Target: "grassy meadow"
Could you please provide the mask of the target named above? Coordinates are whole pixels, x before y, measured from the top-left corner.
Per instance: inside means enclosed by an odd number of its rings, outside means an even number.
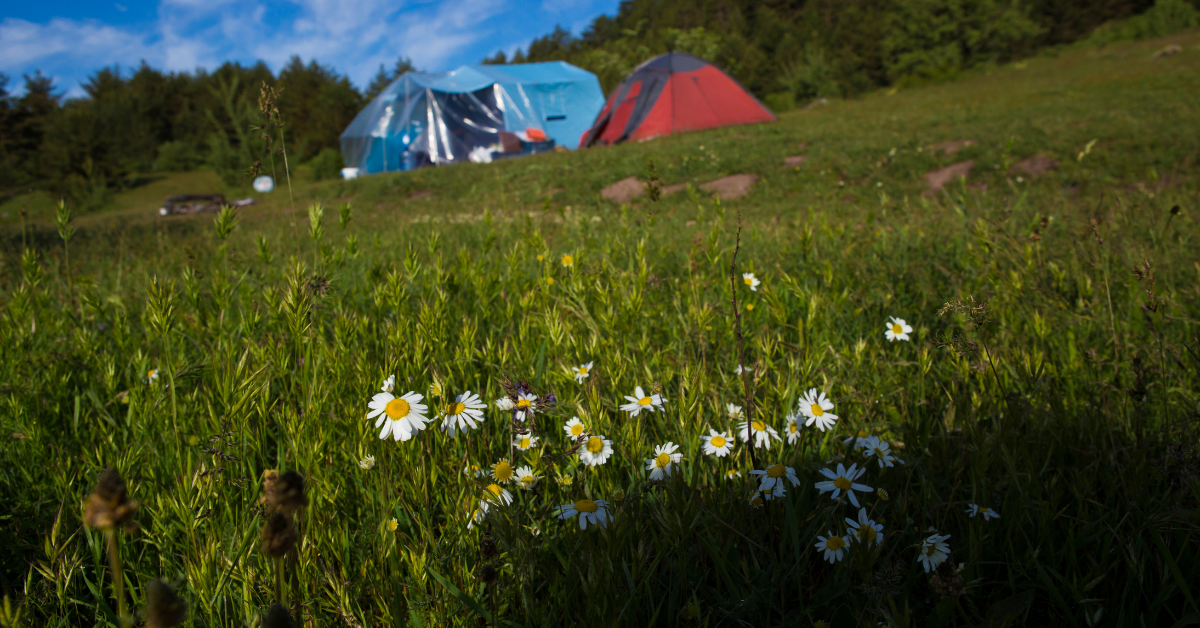
[[[0,606],[3,626],[288,626],[268,609],[277,601],[302,626],[1182,626],[1200,621],[1200,237],[1196,138],[1200,136],[1200,31],[1106,48],[1080,46],[973,73],[954,82],[878,93],[785,114],[773,124],[680,135],[639,144],[329,182],[314,182],[301,165],[278,190],[238,213],[160,218],[154,212],[168,194],[210,191],[249,197],[205,172],[150,177],[102,211],[55,222],[54,197],[29,193],[0,206]],[[382,439],[368,404],[394,374],[394,395],[421,394],[428,422],[408,440]],[[648,177],[650,160],[663,185],[692,184],[686,191],[622,205],[601,199],[598,190],[626,176]],[[439,419],[468,391],[481,396],[483,419],[452,438]],[[738,172],[762,177],[747,196],[720,202],[696,186]],[[853,502],[816,487],[841,465],[862,470]],[[970,159],[971,176],[927,195],[923,174]],[[826,430],[807,422],[809,389],[826,394],[838,419]],[[779,433],[758,449],[735,437],[746,415]],[[185,616],[164,611],[155,580],[168,582],[187,607]],[[387,429],[418,407],[411,395],[403,406],[378,404]],[[604,526],[559,517],[562,505],[609,515]],[[135,513],[106,479],[90,498],[103,468],[120,471]],[[726,457],[703,453],[711,429],[736,442]],[[667,476],[652,480],[659,445],[678,445]],[[501,481],[486,473],[527,466],[537,482]],[[1013,166],[1039,154],[1058,166],[1036,176]],[[859,437],[890,446],[891,467],[860,446]],[[666,401],[634,416],[620,406],[657,394]],[[530,418],[503,408],[528,393],[537,398]],[[912,326],[907,340],[887,340],[891,316]],[[786,488],[763,500],[756,468]],[[611,441],[611,456],[594,463],[590,435]],[[881,526],[882,535],[854,534],[860,515]],[[974,142],[951,156],[933,146],[955,139]],[[846,538],[840,557],[815,546]],[[585,426],[579,441],[563,429],[575,417]],[[1169,43],[1183,51],[1153,59]],[[949,552],[929,550],[934,534]]]

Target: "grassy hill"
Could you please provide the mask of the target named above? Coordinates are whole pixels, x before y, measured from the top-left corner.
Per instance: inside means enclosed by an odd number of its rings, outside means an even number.
[[[778,123],[687,134],[637,144],[332,182],[312,182],[306,173],[233,215],[158,218],[156,211],[166,195],[191,192],[251,196],[201,171],[149,179],[102,212],[75,217],[66,247],[53,223],[53,198],[26,194],[0,207],[4,241],[0,273],[0,554],[5,626],[118,625],[122,610],[144,607],[154,578],[168,579],[188,606],[187,626],[254,625],[279,600],[305,625],[788,626],[1185,625],[1197,608],[1200,382],[1196,136],[1200,136],[1200,32],[1138,43],[1065,49],[940,85],[878,93],[784,114]],[[381,440],[367,404],[391,374],[398,394],[421,394],[431,419],[474,390],[486,404],[483,421],[453,438],[437,419],[406,441]],[[116,499],[82,506],[101,469],[117,469],[139,507],[129,532],[104,523]],[[600,198],[601,189],[629,175],[647,179],[651,159],[663,185],[691,184],[691,190],[622,205]],[[612,444],[604,464],[588,466],[563,428],[572,417]],[[865,470],[854,502],[821,489],[825,471],[853,464]],[[747,196],[718,202],[697,186],[734,173],[760,177]],[[557,515],[564,504],[585,511],[606,500],[611,522],[585,529]],[[306,506],[294,510],[271,477],[290,469],[304,474]],[[757,450],[734,436],[747,414],[780,434]],[[518,420],[492,400],[531,391],[538,396],[532,420]],[[971,173],[930,194],[925,175],[969,160]],[[737,442],[729,457],[707,455],[701,438],[714,430]],[[827,394],[838,420],[821,430],[808,391]],[[764,502],[754,470],[782,473],[783,490]],[[862,450],[855,437],[882,439],[902,464]],[[539,476],[529,491],[507,480],[504,462]],[[860,516],[882,525],[881,544],[854,535]],[[657,393],[663,408],[634,415],[620,406]],[[910,340],[889,342],[890,316],[907,320]],[[816,548],[834,537],[850,539],[840,557]],[[121,577],[116,588],[106,544],[115,538]],[[947,535],[948,558],[931,551],[933,534]],[[675,465],[662,481],[651,479],[655,463]],[[680,446],[678,459],[658,457],[667,443]],[[972,505],[1000,513],[987,520]]]

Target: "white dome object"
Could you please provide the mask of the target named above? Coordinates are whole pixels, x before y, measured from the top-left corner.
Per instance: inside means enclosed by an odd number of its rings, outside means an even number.
[[[263,175],[256,178],[253,183],[254,190],[260,193],[268,193],[273,191],[275,185],[272,177]]]

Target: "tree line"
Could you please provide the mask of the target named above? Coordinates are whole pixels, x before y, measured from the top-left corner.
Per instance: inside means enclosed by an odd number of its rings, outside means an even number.
[[[1069,43],[1091,35],[1103,25],[1149,11],[1153,14],[1132,32],[1122,31],[1128,37],[1157,36],[1195,25],[1197,0],[1120,0],[622,0],[616,15],[597,17],[579,37],[560,27],[510,56],[501,51],[486,60],[487,64],[563,60],[595,72],[608,94],[629,71],[648,58],[671,50],[688,52],[715,62],[774,110],[784,110],[814,98],[853,95],[881,87],[946,79],[980,64],[1001,63],[1027,55],[1040,48]]]
[[[783,111],[814,98],[853,95],[884,86],[943,79],[982,64],[1007,62],[1042,47],[1068,43],[1096,33],[1105,23],[1137,15],[1136,24],[1109,33],[1109,38],[1153,36],[1197,24],[1195,0],[654,0],[624,0],[615,15],[597,17],[579,37],[560,27],[509,56],[499,51],[484,63],[512,63],[563,60],[596,73],[608,93],[639,63],[668,50],[686,51],[716,62],[776,111]],[[290,160],[312,160],[317,176],[335,176],[341,164],[338,136],[362,107],[413,64],[403,57],[391,68],[382,67],[363,91],[327,65],[294,57],[276,74],[262,62],[247,66],[229,62],[212,71],[166,72],[142,64],[130,72],[114,66],[98,70],[82,86],[84,97],[66,99],[51,79],[38,72],[24,76],[23,94],[17,96],[11,78],[0,73],[0,200],[34,189],[48,189],[65,196],[84,210],[104,205],[115,190],[136,183],[138,174],[211,168],[229,185],[246,185],[251,163],[263,160],[269,143],[262,138],[259,98],[263,85],[275,88]]]

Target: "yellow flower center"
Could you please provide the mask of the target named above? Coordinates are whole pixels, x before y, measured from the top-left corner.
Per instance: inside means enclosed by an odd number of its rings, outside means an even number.
[[[618,501],[623,500],[625,496],[624,492],[620,490],[616,490],[612,495],[613,499]]]
[[[546,280],[547,285],[553,285],[554,283],[554,279],[551,277],[547,277]]]
[[[664,453],[660,453],[655,457],[654,461],[656,466],[660,468],[664,468],[671,463],[671,458],[670,454]]]
[[[578,369],[578,374],[583,375],[587,375],[588,373],[588,367],[584,366],[580,366]]]
[[[529,448],[531,445],[531,439],[528,437],[522,437],[520,440],[520,448],[525,449]]]
[[[903,332],[903,328],[898,324],[893,323],[892,328],[893,333],[897,335],[902,334]]]
[[[535,482],[537,478],[532,475],[528,475],[520,478],[520,482],[523,484],[531,484]]]
[[[157,371],[156,369],[151,369],[153,370],[148,371],[147,376],[152,378],[156,375]]]
[[[766,473],[768,477],[775,478],[779,478],[783,477],[786,473],[786,469],[782,464],[777,464],[768,468]]]
[[[752,426],[753,430],[758,431],[765,431],[765,423],[761,421],[753,421]]]
[[[589,452],[593,454],[598,454],[604,449],[604,443],[602,439],[596,436],[593,436],[588,439],[586,447]]]
[[[790,433],[794,433],[798,431],[798,426],[796,422],[793,422],[789,423],[789,431]]]
[[[544,260],[544,255],[538,255],[536,259],[540,262]]]
[[[725,473],[729,477],[733,477],[737,472],[736,470],[730,470]]]
[[[575,502],[573,505],[574,509],[579,512],[590,513],[594,513],[599,509],[597,504],[594,500],[584,499]]]
[[[864,430],[860,430],[857,435],[858,438],[866,438],[868,435],[866,431]]]
[[[461,414],[465,411],[465,404],[461,402],[457,402],[450,405],[447,411],[447,414],[454,416]]]
[[[493,466],[493,474],[496,479],[502,482],[507,482],[512,478],[513,470],[509,462],[505,461],[501,461]]]
[[[396,421],[406,418],[409,414],[411,409],[409,403],[405,400],[401,398],[394,398],[385,405],[385,412],[390,419]]]
[[[814,416],[822,416],[824,413],[824,409],[818,404],[811,404],[811,410]]]
[[[726,439],[721,436],[713,436],[710,440],[710,444],[714,447],[719,448],[726,446]]]
[[[868,525],[861,525],[857,532],[857,537],[861,540],[869,543],[874,541],[877,535],[876,529]]]
[[[516,402],[516,407],[520,409],[526,409],[531,407],[531,401],[527,399],[522,398]]]
[[[387,523],[387,526],[390,531],[394,531],[398,529],[398,524],[397,520],[393,519]]]
[[[746,309],[751,312],[754,308],[754,304],[751,303],[746,305]]]
[[[642,398],[637,401],[638,405],[645,406],[651,405],[652,401],[651,397],[647,396]]]
[[[571,255],[563,255],[561,259],[562,266],[568,266],[568,267],[573,265],[573,259]]]
[[[935,544],[931,544],[923,548],[923,553],[927,556],[932,557],[936,553],[937,549]]]
[[[848,479],[843,477],[839,477],[835,479],[834,478],[833,482],[836,488],[843,490],[849,490],[851,487],[851,481]]]
[[[887,501],[889,498],[887,491],[883,489],[878,489],[877,493],[880,499]]]
[[[837,550],[842,549],[845,545],[844,539],[840,537],[835,536],[830,538],[826,542],[826,547],[831,550]]]
[[[582,434],[584,430],[584,426],[580,423],[571,426],[571,434],[574,436],[578,436]]]
[[[745,277],[743,282],[747,285],[753,285],[753,281],[754,281],[753,277]]]

